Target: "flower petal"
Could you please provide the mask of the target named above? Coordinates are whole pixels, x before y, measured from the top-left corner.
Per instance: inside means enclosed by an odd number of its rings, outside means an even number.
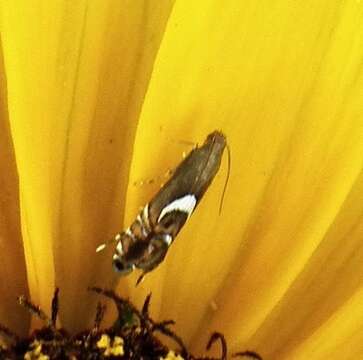
[[[338,359],[359,359],[363,351],[361,330],[363,321],[362,299],[363,293],[362,289],[358,289],[355,293],[333,313],[331,317],[318,328],[314,333],[298,346],[296,350],[291,352],[285,359],[293,358],[298,360],[310,358],[323,359],[327,358]]]
[[[341,352],[340,341],[347,343],[356,342],[359,337],[356,328],[361,327],[362,321],[363,308],[358,306],[357,297],[361,287],[361,281],[363,274],[362,264],[363,252],[361,244],[363,205],[363,171],[359,176],[344,202],[314,252],[308,260],[305,267],[297,277],[251,340],[251,343],[262,348],[267,344],[265,352],[269,357],[276,358],[311,358],[312,344],[316,344],[320,339],[320,345],[314,348],[316,358],[344,358]],[[333,339],[339,337],[339,342]],[[347,355],[346,358],[355,358]],[[354,319],[351,323],[348,319]],[[345,350],[351,347],[346,346]]]
[[[2,21],[5,61],[9,87],[9,106],[10,120],[19,172],[23,230],[32,300],[44,308],[48,307],[55,283],[61,288],[62,320],[66,327],[74,330],[81,327],[95,301],[95,297],[87,294],[86,287],[100,280],[103,286],[109,286],[117,280],[112,271],[110,254],[98,255],[94,252],[98,245],[121,228],[123,200],[128,178],[128,170],[138,116],[155,55],[172,2],[164,1],[153,7],[141,6],[134,2],[31,2],[22,1],[16,5],[9,0],[2,3]]]
[[[192,4],[180,1],[175,4],[156,62],[139,123],[130,184],[135,179],[152,177],[176,165],[181,151],[177,142],[183,140],[201,142],[206,133],[218,128],[226,133],[232,155],[232,169],[222,216],[218,217],[218,206],[225,173],[225,165],[200,206],[171,248],[163,265],[151,275],[147,287],[162,289],[164,295],[155,308],[166,318],[174,317],[184,336],[200,348],[204,344],[199,335],[216,329],[226,332],[234,351],[243,348],[259,329],[307,264],[339,212],[362,168],[363,145],[362,141],[361,88],[362,30],[360,24],[361,4],[352,3],[341,9],[341,2],[313,2],[295,3],[262,1],[245,3],[243,9],[238,1],[230,1],[223,8],[199,2]],[[135,214],[136,208],[147,201],[149,190],[138,196],[130,187],[127,210]],[[264,339],[265,343],[259,345],[267,353],[271,343]]]
[[[24,335],[28,329],[29,321],[29,315],[22,311],[16,301],[17,296],[23,294],[28,295],[28,290],[25,263],[24,252],[20,229],[18,178],[16,168],[13,145],[11,139],[8,121],[6,89],[6,80],[4,72],[2,53],[1,52],[0,65],[0,163],[0,251],[1,255],[0,268],[0,296],[1,300],[0,309],[0,324],[4,325],[17,332]]]

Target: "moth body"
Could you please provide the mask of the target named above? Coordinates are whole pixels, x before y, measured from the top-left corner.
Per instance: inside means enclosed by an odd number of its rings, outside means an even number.
[[[226,146],[226,138],[221,132],[215,131],[209,134],[203,145],[192,150],[179,165],[175,170],[172,176],[137,216],[129,228],[114,237],[117,242],[116,249],[113,259],[113,265],[116,271],[122,274],[128,274],[136,268],[142,269],[144,274],[152,270],[162,262],[165,257],[169,247],[187,220],[193,212],[219,170],[223,153]]]

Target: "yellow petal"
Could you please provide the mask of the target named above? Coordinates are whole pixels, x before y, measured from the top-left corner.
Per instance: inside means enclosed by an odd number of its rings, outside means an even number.
[[[29,323],[29,314],[21,310],[16,301],[17,296],[23,294],[28,295],[28,291],[24,253],[20,229],[18,178],[17,174],[13,146],[8,121],[6,89],[6,82],[3,63],[2,53],[1,52],[0,65],[0,165],[1,170],[0,175],[0,251],[1,255],[0,268],[0,296],[1,300],[0,313],[0,323],[24,335],[27,330]]]
[[[38,1],[32,3],[4,1],[1,6],[5,67],[8,80],[9,116],[19,174],[21,201],[22,226],[31,298],[43,308],[48,308],[55,284],[61,288],[62,318],[67,328],[80,328],[82,320],[92,313],[95,296],[88,295],[85,288],[96,283],[110,287],[116,278],[111,269],[111,256],[99,256],[95,254],[96,246],[120,229],[124,203],[123,199],[128,178],[128,171],[137,119],[154,59],[172,3],[168,0],[153,6],[141,6],[133,2],[59,2],[53,3]]]
[[[265,352],[269,357],[285,359],[294,358],[343,358],[352,359],[348,351],[359,353],[361,338],[357,328],[361,327],[363,308],[358,300],[361,296],[362,261],[363,253],[361,249],[361,235],[363,231],[363,224],[361,220],[363,212],[363,171],[354,185],[335,218],[316,250],[307,263],[305,268],[295,280],[280,302],[266,319],[261,328],[252,339],[251,344],[267,344]],[[346,357],[341,353],[346,350]],[[342,348],[341,343],[347,344]],[[355,345],[350,347],[349,342]],[[315,351],[315,357],[311,356]]]
[[[320,359],[330,358],[339,359],[360,359],[363,350],[361,332],[363,318],[362,301],[363,291],[360,289],[349,299],[324,323],[307,339],[297,346],[296,350],[291,352],[288,358],[301,359],[313,358]]]
[[[193,2],[160,2],[156,5],[141,7],[135,2],[32,3],[4,1],[1,5],[1,24],[5,69],[8,85],[9,118],[19,176],[22,228],[30,292],[34,301],[47,309],[55,283],[61,287],[62,320],[69,329],[79,328],[91,311],[94,299],[81,290],[93,283],[111,288],[117,278],[111,271],[109,252],[94,254],[97,245],[120,229],[123,210],[126,205],[126,224],[134,219],[139,207],[148,201],[161,183],[142,189],[133,185],[134,181],[158,177],[181,162],[182,152],[191,150],[184,142],[201,143],[209,132],[219,128],[226,134],[232,155],[232,168],[222,215],[217,214],[226,173],[226,160],[198,209],[169,251],[167,260],[135,291],[135,276],[121,280],[118,289],[123,296],[128,288],[138,303],[153,289],[153,315],[176,319],[178,332],[199,351],[206,341],[201,335],[218,329],[226,334],[232,352],[247,348],[259,350],[266,358],[320,358],[359,354],[361,318],[361,253],[359,244],[361,239],[363,141],[361,60],[363,54],[362,3],[355,1],[255,2],[232,0],[224,3],[205,1]],[[10,152],[0,162],[11,166],[13,160]],[[8,185],[12,193],[17,188],[12,176]],[[352,346],[345,354],[342,340]],[[6,251],[12,254],[20,250],[17,246]]]
[[[59,24],[53,19],[58,9],[55,5],[49,9],[50,13],[48,18],[39,19],[40,9],[40,3],[27,4],[23,2],[17,6],[8,2],[3,2],[1,11],[2,19],[2,33],[5,68],[8,84],[8,101],[9,117],[19,175],[22,229],[30,293],[33,300],[43,308],[47,308],[54,288],[54,270],[53,235],[55,231],[58,206],[54,195],[59,189],[59,169],[62,163],[61,148],[61,140],[57,138],[57,131],[64,130],[64,124],[59,124],[58,119],[55,115],[55,55],[54,30]]]
[[[222,215],[218,217],[218,206],[226,170],[225,165],[200,206],[171,247],[166,260],[143,284],[144,290],[154,289],[154,298],[161,294],[154,309],[165,318],[173,317],[186,340],[192,338],[196,348],[200,349],[206,341],[198,335],[216,329],[225,332],[234,351],[245,348],[257,332],[308,263],[335,219],[361,170],[363,149],[361,103],[363,86],[361,77],[362,31],[359,20],[363,7],[360,3],[320,2],[293,3],[282,1],[273,4],[269,1],[247,3],[242,8],[239,1],[230,1],[222,8],[216,4],[176,2],[159,52],[139,123],[131,174],[127,210],[130,220],[156,189],[142,191],[131,186],[134,180],[151,178],[178,164],[181,159],[180,140],[201,142],[207,133],[218,128],[226,133],[232,154],[232,172]],[[271,334],[257,345],[268,354],[275,335]],[[284,316],[289,319],[292,312],[290,307]]]

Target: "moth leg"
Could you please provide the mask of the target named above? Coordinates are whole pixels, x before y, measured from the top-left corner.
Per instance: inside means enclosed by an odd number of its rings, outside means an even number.
[[[147,185],[151,185],[157,183],[161,183],[166,180],[164,179],[169,179],[173,174],[175,170],[175,169],[168,168],[163,175],[160,175],[152,178],[146,179],[135,180],[133,183],[133,186],[137,187]]]

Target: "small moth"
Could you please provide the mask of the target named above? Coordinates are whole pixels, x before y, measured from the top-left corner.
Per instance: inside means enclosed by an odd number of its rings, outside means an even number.
[[[187,220],[193,212],[219,170],[223,153],[226,146],[226,138],[221,132],[215,131],[209,134],[203,145],[192,150],[175,170],[173,175],[137,216],[135,221],[123,232],[117,234],[113,240],[117,242],[115,253],[113,257],[113,268],[122,275],[128,274],[136,268],[141,269],[143,273],[138,281],[142,280],[143,276],[159,265],[165,257],[169,247]],[[106,245],[101,245],[97,251],[102,250]]]

